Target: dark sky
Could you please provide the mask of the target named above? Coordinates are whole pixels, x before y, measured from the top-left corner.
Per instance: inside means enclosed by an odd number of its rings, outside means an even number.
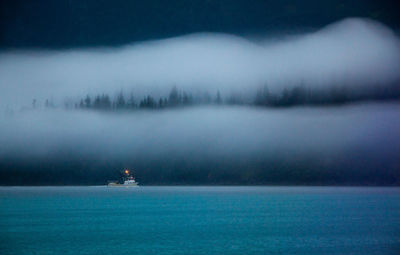
[[[249,1],[245,0],[154,0],[139,1],[120,0],[4,0],[0,2],[0,48],[68,48],[98,46],[113,46],[146,40],[163,38],[197,32],[220,32],[238,34],[271,33],[287,30],[318,28],[346,17],[368,17],[384,23],[394,29],[398,29],[400,25],[399,4],[393,0],[374,1],[370,0],[282,0],[278,1],[258,0]]]

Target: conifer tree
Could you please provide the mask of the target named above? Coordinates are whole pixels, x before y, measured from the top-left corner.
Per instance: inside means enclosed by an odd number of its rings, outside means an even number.
[[[222,104],[222,99],[220,93],[220,92],[218,89],[215,101],[215,103],[219,105],[220,104]]]
[[[176,87],[177,86],[174,86],[171,91],[169,95],[169,105],[171,106],[175,106],[179,105],[180,101],[180,99],[178,91]]]
[[[86,108],[90,108],[91,106],[91,99],[89,95],[87,95],[84,101],[85,105]]]
[[[116,100],[116,104],[115,104],[117,109],[121,109],[125,108],[126,104],[124,96],[122,92],[122,90],[118,95]]]

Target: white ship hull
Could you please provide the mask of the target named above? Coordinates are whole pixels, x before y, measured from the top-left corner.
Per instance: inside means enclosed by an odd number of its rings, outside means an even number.
[[[138,183],[137,182],[135,183],[124,184],[114,183],[110,183],[106,186],[111,187],[139,187]]]

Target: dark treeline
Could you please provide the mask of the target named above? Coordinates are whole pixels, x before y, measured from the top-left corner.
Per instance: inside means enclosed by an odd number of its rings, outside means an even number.
[[[270,91],[267,85],[258,89],[253,97],[244,96],[240,94],[232,94],[225,97],[218,91],[213,95],[207,92],[195,95],[184,91],[180,91],[177,87],[173,87],[167,96],[156,97],[149,95],[143,97],[137,100],[133,93],[126,95],[121,91],[114,97],[104,93],[93,96],[87,95],[74,103],[70,101],[65,103],[65,108],[104,110],[111,110],[115,111],[122,110],[147,109],[158,109],[180,107],[199,105],[245,105],[274,108],[279,107],[288,107],[306,105],[324,106],[325,105],[338,105],[363,101],[371,101],[394,100],[400,99],[400,83],[396,83],[389,86],[375,86],[357,89],[349,89],[344,86],[333,86],[329,89],[324,88],[318,89],[310,89],[302,85],[284,89],[280,91]],[[47,109],[56,107],[52,100],[46,100],[45,105]],[[33,98],[32,107],[37,108],[37,100]]]
[[[355,89],[349,89],[344,86],[334,86],[329,89],[308,89],[301,85],[283,89],[280,93],[271,93],[266,85],[257,91],[254,101],[254,104],[258,106],[275,107],[287,107],[301,105],[336,105],[362,101],[376,101],[396,99],[400,98],[400,84],[393,84],[389,86],[381,86],[367,87],[363,89],[353,90]]]
[[[26,159],[14,158],[0,159],[0,185],[105,185],[108,180],[117,180],[121,177],[120,170],[127,168],[133,170],[138,181],[144,185],[390,185],[398,186],[400,182],[400,170],[393,160],[389,160],[372,155],[361,160],[354,160],[354,154],[328,160],[315,155],[300,158],[296,157],[266,158],[262,156],[249,158],[231,158],[227,160],[215,158],[207,158],[201,161],[194,160],[193,156],[182,158],[167,156],[163,158],[149,159],[122,160],[99,157],[82,157],[68,153],[68,155],[52,158],[34,158]]]
[[[100,94],[93,97],[88,95],[72,105],[77,109],[84,109],[107,110],[118,110],[143,109],[158,109],[171,107],[188,106],[196,104],[222,104],[222,99],[219,90],[216,94],[214,98],[207,93],[195,97],[191,94],[183,91],[179,91],[177,87],[173,87],[168,96],[156,98],[150,95],[145,96],[140,100],[136,100],[132,92],[127,97],[121,90],[116,97],[112,98],[107,94]],[[71,104],[65,104],[66,108],[71,107]]]

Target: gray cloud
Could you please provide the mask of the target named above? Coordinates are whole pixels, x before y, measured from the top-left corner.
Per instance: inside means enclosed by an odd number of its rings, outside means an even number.
[[[400,80],[400,56],[399,39],[389,29],[371,20],[347,19],[316,32],[281,40],[252,42],[242,38],[218,34],[198,34],[158,41],[145,42],[116,49],[94,49],[59,51],[47,51],[3,52],[0,56],[0,106],[14,109],[13,114],[0,114],[0,163],[6,164],[9,157],[52,159],[66,155],[75,155],[74,160],[93,158],[104,160],[137,161],[150,163],[156,160],[170,160],[169,168],[174,170],[174,159],[186,160],[193,167],[199,162],[215,159],[222,165],[228,162],[252,162],[262,162],[260,169],[268,168],[266,160],[282,159],[283,165],[288,160],[295,162],[310,158],[323,164],[359,164],[358,170],[369,165],[373,172],[376,166],[398,172],[400,148],[400,111],[398,103],[365,104],[337,107],[274,109],[247,107],[201,107],[113,113],[84,110],[42,109],[18,111],[21,106],[30,104],[35,97],[40,101],[50,97],[59,103],[66,98],[82,97],[87,93],[115,92],[121,89],[135,92],[137,96],[146,93],[166,94],[174,84],[183,90],[215,92],[218,88],[224,94],[235,92],[253,94],[260,85],[267,84],[272,91],[299,84],[315,88],[327,89],[338,84],[360,91],[374,85],[384,86]]]
[[[119,114],[79,111],[51,110],[40,110],[32,112],[22,112],[1,120],[0,155],[23,155],[43,157],[67,151],[89,156],[105,156],[109,158],[127,158],[131,156],[140,157],[157,158],[169,155],[173,157],[197,156],[226,157],[257,155],[264,157],[271,157],[281,154],[288,155],[316,153],[322,155],[326,153],[332,155],[339,152],[354,151],[370,148],[375,154],[384,155],[389,151],[400,153],[400,111],[398,104],[367,104],[333,108],[295,108],[283,110],[269,110],[246,107],[197,107],[178,110],[152,111],[141,111],[134,113],[123,113]]]
[[[344,85],[352,88],[361,89],[370,85],[391,83],[400,80],[400,47],[399,39],[392,31],[380,24],[371,20],[352,18],[336,23],[316,32],[276,41],[268,39],[254,43],[243,38],[221,34],[197,34],[157,41],[145,42],[118,48],[89,49],[60,51],[43,51],[3,52],[0,56],[0,87],[2,91],[0,98],[2,105],[18,106],[22,104],[30,104],[33,97],[42,100],[51,97],[61,100],[67,97],[81,96],[87,93],[113,92],[120,89],[134,92],[139,95],[146,93],[166,93],[174,84],[183,89],[194,90],[208,90],[213,93],[218,89],[225,93],[236,91],[243,93],[253,93],[256,87],[266,83],[274,90],[300,83],[310,86],[326,88],[334,84]]]

